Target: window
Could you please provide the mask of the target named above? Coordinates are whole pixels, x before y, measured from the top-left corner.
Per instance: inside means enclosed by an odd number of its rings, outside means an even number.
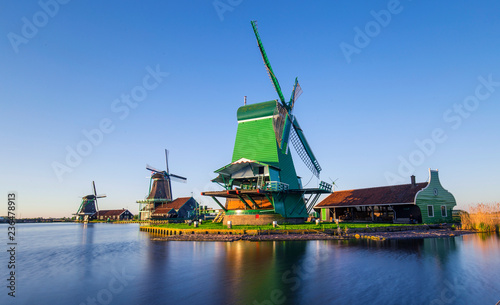
[[[441,216],[443,217],[447,217],[447,213],[446,206],[441,206]]]
[[[432,205],[428,205],[427,208],[428,206],[428,216],[430,217],[434,217],[434,209]]]

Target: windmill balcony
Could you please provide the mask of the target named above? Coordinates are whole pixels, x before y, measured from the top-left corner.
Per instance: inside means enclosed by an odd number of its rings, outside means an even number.
[[[288,184],[277,181],[269,181],[268,183],[267,181],[265,188],[266,190],[282,192],[282,191],[286,191],[289,189],[289,185]]]

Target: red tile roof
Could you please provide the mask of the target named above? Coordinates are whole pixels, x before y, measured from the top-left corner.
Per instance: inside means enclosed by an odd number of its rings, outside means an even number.
[[[97,217],[104,216],[102,217],[118,216],[127,211],[126,209],[122,209],[120,210],[101,210],[97,213]]]
[[[398,185],[349,190],[341,191],[336,191],[315,206],[315,208],[328,207],[364,206],[388,204],[414,203],[416,193],[427,186],[429,182],[424,182],[422,183],[418,183],[414,186],[411,184]]]
[[[162,204],[158,206],[155,210],[153,214],[166,214],[172,209],[179,210],[188,200],[192,198],[193,197],[182,197],[174,200],[165,204]]]

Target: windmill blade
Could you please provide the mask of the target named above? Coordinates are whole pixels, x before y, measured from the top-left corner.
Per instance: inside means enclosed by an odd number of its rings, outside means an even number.
[[[291,134],[291,140],[293,145],[299,156],[305,164],[311,171],[315,176],[319,178],[319,174],[321,170],[321,168],[310,147],[304,135],[303,131],[300,127],[296,118],[294,118],[292,126],[293,126]]]
[[[166,164],[166,172],[168,175],[169,171],[168,162],[168,156],[169,152],[166,148],[165,150]]]
[[[281,141],[281,148],[283,153],[287,155],[289,148],[288,142],[289,144],[289,139],[291,132],[291,126],[293,125],[292,121],[294,117],[292,115],[288,114],[287,115],[285,121],[285,123],[283,129]]]
[[[336,178],[334,181],[331,177],[328,178],[331,180],[331,184],[334,185],[336,184],[336,181],[340,178]]]
[[[157,169],[147,164],[146,165],[146,169],[152,171],[156,173],[162,173],[163,171]]]
[[[284,106],[289,107],[286,103],[279,84],[277,79],[273,71],[270,63],[265,51],[257,29],[257,22],[255,21],[251,21],[251,24],[253,28],[258,44],[260,51],[262,56],[269,76],[273,84],[275,89],[278,94],[281,101]]]
[[[295,102],[300,96],[302,93],[303,92],[298,82],[298,78],[296,78],[289,104],[289,106],[288,104],[290,110],[293,109]]]
[[[283,132],[286,121],[288,115],[288,111],[286,109],[281,103],[277,102],[276,103],[276,107],[273,114],[273,127],[275,134],[276,140],[280,149],[282,148],[282,144]]]
[[[93,180],[92,184],[93,182],[93,188],[95,199],[94,198],[95,202],[96,212],[98,212],[99,211],[97,197],[96,186],[95,188],[95,183]]]
[[[96,196],[97,196],[96,190],[95,183],[96,182],[92,181],[93,191],[93,195]]]
[[[100,194],[95,197],[97,198],[105,198],[108,196],[105,194]]]
[[[275,111],[273,117],[273,126],[277,142],[279,147],[285,155],[289,151],[288,145],[290,133],[293,117],[290,110],[289,112],[284,106],[277,102]]]
[[[186,183],[187,179],[187,178],[173,174],[169,174],[169,175],[172,181],[173,180],[179,182]]]

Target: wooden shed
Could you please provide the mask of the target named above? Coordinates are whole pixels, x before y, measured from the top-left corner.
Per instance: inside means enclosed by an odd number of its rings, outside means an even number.
[[[429,182],[415,183],[415,176],[411,176],[411,184],[397,185],[340,191],[335,191],[314,207],[315,211],[320,213],[321,221],[333,221],[337,218],[341,221],[361,221],[408,223],[429,223],[452,222],[452,210],[456,203],[454,196],[441,185],[437,170],[429,170]]]

